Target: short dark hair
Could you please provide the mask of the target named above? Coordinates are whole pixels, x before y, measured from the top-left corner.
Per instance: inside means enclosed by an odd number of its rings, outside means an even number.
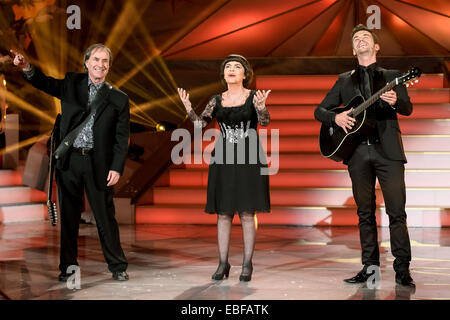
[[[91,55],[94,50],[101,49],[105,51],[109,54],[109,66],[113,65],[112,64],[112,60],[113,58],[111,50],[106,46],[103,44],[98,43],[92,45],[88,48],[87,49],[84,55],[84,68],[85,72],[87,72],[86,63],[87,59],[88,61]]]
[[[376,34],[370,29],[364,25],[362,24],[358,24],[358,25],[354,27],[351,33],[351,38],[352,44],[353,46],[353,38],[354,34],[360,31],[365,31],[369,32],[372,36],[375,44],[379,43],[378,42],[378,38]]]
[[[226,57],[226,58],[221,64],[220,75],[222,84],[223,83],[226,87],[226,83],[224,77],[224,70],[227,63],[232,61],[239,62],[244,68],[245,79],[243,81],[243,86],[246,87],[251,84],[253,77],[253,70],[246,58],[241,55],[237,54],[231,54]]]

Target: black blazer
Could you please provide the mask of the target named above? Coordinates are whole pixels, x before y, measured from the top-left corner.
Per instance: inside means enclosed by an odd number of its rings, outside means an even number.
[[[407,116],[412,113],[413,108],[405,86],[399,85],[394,88],[397,94],[397,102],[393,107],[380,99],[376,104],[376,124],[383,152],[388,159],[407,162],[403,147],[399,125],[397,117],[397,113]],[[336,113],[329,110],[342,105],[346,106],[356,96],[361,94],[359,87],[359,78],[356,71],[354,70],[339,75],[338,79],[321,103],[316,108],[314,114],[316,119],[329,125],[334,124]],[[382,88],[386,83],[391,81],[402,74],[397,70],[387,70],[377,66],[374,72],[374,84],[373,93]]]
[[[94,145],[92,160],[95,178],[98,188],[106,189],[108,170],[117,171],[122,175],[128,150],[129,136],[129,122],[130,116],[128,96],[123,92],[105,83],[98,92],[95,99],[98,103],[93,127]],[[56,79],[44,75],[40,69],[36,67],[32,78],[27,80],[35,87],[61,100],[60,140],[63,138],[89,115],[88,102],[88,73],[66,73],[65,79]],[[59,170],[67,170],[70,151],[56,163]]]

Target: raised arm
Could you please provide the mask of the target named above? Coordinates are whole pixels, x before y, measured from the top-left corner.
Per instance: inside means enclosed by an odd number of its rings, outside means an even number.
[[[271,91],[271,90],[266,91],[262,90],[263,91],[258,90],[255,94],[253,98],[253,101],[257,115],[259,124],[263,126],[267,126],[270,122],[270,115],[266,107],[265,103],[268,96]]]
[[[23,55],[16,51],[10,50],[14,57],[13,64],[21,69],[22,69],[25,79],[29,81],[34,87],[60,99],[64,91],[64,79],[57,79],[49,77],[42,73],[40,69],[30,64],[30,62]]]
[[[178,88],[178,92],[181,100],[191,121],[197,126],[204,128],[213,119],[214,115],[213,116],[216,106],[216,100],[213,96],[209,101],[206,107],[199,117],[192,108],[191,103],[189,99],[189,94],[183,88]]]

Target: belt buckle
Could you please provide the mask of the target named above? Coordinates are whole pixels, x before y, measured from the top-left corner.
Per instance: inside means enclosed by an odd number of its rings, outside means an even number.
[[[84,155],[88,155],[90,151],[90,149],[85,148],[81,148],[81,153],[84,157]]]

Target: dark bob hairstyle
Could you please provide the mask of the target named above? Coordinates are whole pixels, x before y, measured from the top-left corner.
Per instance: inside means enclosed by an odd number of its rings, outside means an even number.
[[[236,54],[230,54],[230,55],[226,57],[226,59],[222,62],[220,71],[220,75],[222,83],[226,86],[226,83],[224,77],[224,73],[225,65],[229,62],[233,61],[238,62],[244,67],[245,73],[245,78],[243,81],[243,85],[244,87],[248,87],[251,83],[253,78],[253,70],[246,58],[240,55]]]

